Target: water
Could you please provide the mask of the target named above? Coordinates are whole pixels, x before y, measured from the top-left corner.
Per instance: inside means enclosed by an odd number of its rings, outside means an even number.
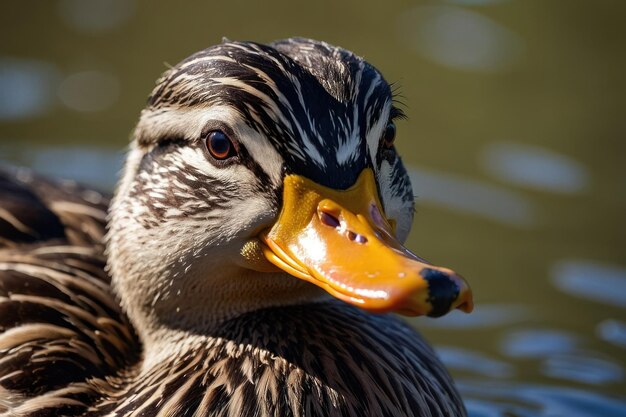
[[[441,319],[416,318],[411,321],[435,346],[458,382],[471,416],[573,416],[626,416],[626,220],[626,146],[624,142],[623,102],[626,67],[624,14],[626,5],[615,1],[466,0],[398,2],[312,2],[305,4],[271,1],[260,4],[195,2],[177,6],[164,2],[105,0],[65,0],[37,5],[15,3],[0,13],[0,158],[8,163],[31,166],[42,173],[76,179],[110,190],[122,163],[124,145],[158,73],[191,53],[218,41],[223,37],[264,41],[295,35],[319,38],[353,49],[381,69],[388,80],[397,82],[410,120],[399,123],[399,147],[408,166],[417,198],[417,216],[407,245],[419,255],[462,272],[473,286],[477,308],[470,316],[455,312]]]

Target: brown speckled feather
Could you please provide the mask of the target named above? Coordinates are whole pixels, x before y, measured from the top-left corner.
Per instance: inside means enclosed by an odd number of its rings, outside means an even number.
[[[102,403],[92,415],[133,416],[210,416],[219,417],[254,416],[332,417],[355,416],[460,416],[464,414],[447,373],[430,348],[412,329],[388,315],[373,316],[338,301],[263,310],[241,316],[224,323],[213,336],[139,376],[135,382]]]
[[[0,174],[0,290],[0,415],[72,415],[83,412],[99,395],[82,383],[93,378],[114,377],[137,361],[139,349],[133,331],[110,291],[110,278],[104,271],[105,262],[102,242],[108,198],[72,183],[44,181],[24,169]]]

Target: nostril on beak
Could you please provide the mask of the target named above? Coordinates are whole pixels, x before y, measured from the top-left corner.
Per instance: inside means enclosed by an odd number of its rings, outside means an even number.
[[[339,228],[340,226],[340,222],[338,218],[324,211],[319,211],[319,217],[322,223],[331,227],[335,228]]]
[[[355,241],[358,243],[363,244],[367,243],[367,238],[364,236],[360,234],[357,234]]]
[[[360,234],[350,231],[349,232],[348,230],[347,235],[350,240],[360,244],[363,244],[367,242],[367,238],[364,236]]]

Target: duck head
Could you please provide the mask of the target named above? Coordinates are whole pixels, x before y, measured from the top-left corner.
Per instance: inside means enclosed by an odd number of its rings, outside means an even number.
[[[166,327],[205,332],[221,320],[260,308],[321,300],[332,296],[370,311],[439,316],[455,308],[471,311],[471,293],[464,279],[449,269],[433,266],[401,245],[409,233],[415,207],[410,181],[394,146],[395,121],[402,113],[394,106],[390,86],[376,69],[350,52],[324,43],[305,39],[287,39],[267,46],[249,42],[226,42],[194,54],[166,72],[157,82],[137,125],[121,181],[111,209],[108,239],[109,266],[115,287],[128,314],[139,328],[152,329]]]

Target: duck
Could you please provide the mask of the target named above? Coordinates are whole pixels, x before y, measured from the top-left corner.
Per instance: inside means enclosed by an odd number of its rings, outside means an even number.
[[[439,317],[455,309],[471,312],[473,304],[470,286],[457,272],[427,262],[404,247],[415,211],[411,183],[395,145],[396,120],[403,117],[388,83],[376,68],[349,50],[311,39],[290,38],[267,44],[227,40],[194,54],[169,69],[158,79],[134,130],[120,180],[113,197],[74,182],[45,178],[25,169],[3,169],[0,180],[0,416],[186,416],[239,417],[466,416],[465,408],[451,377],[429,344],[398,315]]]

